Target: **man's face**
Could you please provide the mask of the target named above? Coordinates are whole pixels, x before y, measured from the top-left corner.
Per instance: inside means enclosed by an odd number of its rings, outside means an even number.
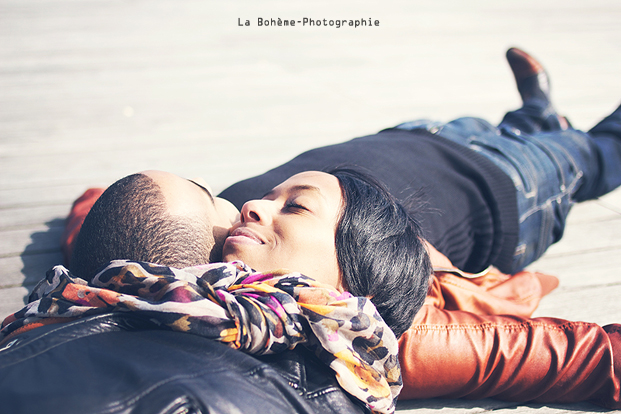
[[[210,256],[210,262],[221,261],[222,248],[230,227],[238,220],[239,212],[230,202],[221,198],[214,197],[206,183],[201,179],[188,180],[168,172],[149,170],[141,173],[155,181],[166,200],[169,215],[187,217],[211,227],[211,231],[215,243]]]
[[[248,201],[242,208],[239,222],[232,227],[223,249],[223,257],[225,261],[242,260],[257,271],[268,271],[283,268],[302,273],[319,281],[341,289],[340,273],[335,246],[335,233],[343,202],[338,178],[325,173],[312,171],[298,174],[276,187],[261,199]]]

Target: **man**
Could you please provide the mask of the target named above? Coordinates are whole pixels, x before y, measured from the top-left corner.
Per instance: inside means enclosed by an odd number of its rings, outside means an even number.
[[[365,168],[381,181],[403,202],[418,196],[419,202],[409,210],[421,219],[427,240],[463,271],[478,272],[493,264],[505,273],[515,273],[533,261],[562,236],[565,218],[572,202],[594,198],[618,187],[621,177],[619,138],[620,108],[592,129],[588,135],[570,128],[565,118],[557,115],[550,101],[548,76],[536,60],[519,50],[511,48],[507,54],[525,105],[517,111],[509,112],[497,129],[477,118],[464,118],[445,124],[429,122],[406,123],[378,134],[306,152],[287,163],[264,174],[235,184],[222,192],[221,197],[230,201],[239,209],[247,200],[260,198],[272,188],[296,173],[307,170],[320,170],[345,164]],[[121,231],[113,241],[99,243],[92,235],[84,240],[91,243],[81,252],[90,254],[98,248],[122,245],[125,231]],[[130,197],[114,205],[119,217],[133,217],[140,207],[128,212],[126,206],[141,205]],[[123,185],[110,200],[119,199],[130,192]],[[183,190],[167,199],[181,199],[179,193],[189,192],[190,183],[186,182]],[[154,242],[142,249],[150,254],[159,243]],[[155,240],[156,231],[143,241]],[[212,254],[218,254],[219,249],[211,249]],[[143,191],[134,184],[136,193]]]
[[[462,270],[476,273],[492,265],[507,273],[516,273],[538,258],[548,247],[562,236],[565,220],[573,201],[582,201],[603,195],[621,184],[621,107],[586,134],[568,127],[567,119],[557,115],[551,102],[548,77],[541,64],[523,51],[513,48],[506,53],[523,101],[523,107],[507,114],[497,128],[478,118],[462,118],[445,124],[427,121],[409,122],[376,134],[309,151],[266,173],[234,184],[219,195],[239,207],[246,201],[260,197],[271,188],[293,174],[310,169],[320,169],[342,164],[362,166],[385,184],[399,200],[406,202],[414,197],[420,201],[409,209],[420,219],[428,241]]]

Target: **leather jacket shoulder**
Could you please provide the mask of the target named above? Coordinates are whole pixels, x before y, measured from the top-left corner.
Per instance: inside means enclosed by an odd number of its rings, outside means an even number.
[[[44,326],[17,336],[0,351],[0,403],[4,412],[19,413],[45,412],[53,414],[88,413],[219,413],[345,413],[368,412],[366,408],[342,391],[331,371],[307,350],[297,349],[280,354],[255,358],[216,342],[194,335],[159,329],[151,322],[135,315],[116,313],[89,317],[62,324]]]

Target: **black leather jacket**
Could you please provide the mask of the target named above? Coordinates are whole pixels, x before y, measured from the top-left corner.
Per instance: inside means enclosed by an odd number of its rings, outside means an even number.
[[[150,322],[131,314],[117,313],[90,317],[63,324],[44,326],[19,335],[0,351],[0,411],[4,413],[135,413],[262,413],[361,413],[369,411],[340,389],[331,370],[302,348],[272,356],[255,358],[216,342],[198,336],[158,329]]]

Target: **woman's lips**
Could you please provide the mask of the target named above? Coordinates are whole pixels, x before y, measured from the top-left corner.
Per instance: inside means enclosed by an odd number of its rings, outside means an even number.
[[[255,233],[251,229],[240,227],[236,229],[227,237],[226,242],[238,243],[249,244],[264,244],[264,241]]]

